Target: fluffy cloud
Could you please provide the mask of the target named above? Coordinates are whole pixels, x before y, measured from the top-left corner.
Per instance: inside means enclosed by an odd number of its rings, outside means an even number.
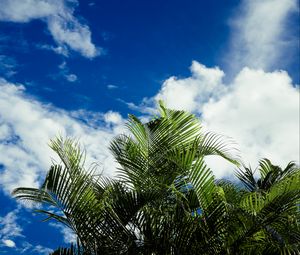
[[[68,79],[66,80],[70,82],[74,82],[78,80],[78,79],[77,75],[73,74],[67,74],[66,76],[65,74],[65,78]]]
[[[110,112],[106,115],[102,114],[94,115],[90,115],[84,111],[80,113],[68,112],[56,108],[50,105],[43,104],[31,98],[26,96],[25,90],[23,86],[9,83],[2,79],[0,82],[0,167],[0,185],[6,192],[10,192],[14,188],[20,186],[37,186],[44,177],[50,165],[50,156],[55,157],[47,145],[50,139],[60,134],[78,138],[88,153],[88,163],[94,162],[101,163],[100,168],[107,174],[112,174],[116,168],[115,162],[108,150],[108,146],[111,140],[116,134],[116,132],[122,130],[117,126],[122,123],[122,119],[120,115]],[[90,119],[85,122],[80,120],[85,114]],[[94,121],[98,124],[97,127],[87,124]]]
[[[203,108],[202,117],[204,124],[208,130],[212,130],[218,133],[222,133],[234,138],[237,142],[243,159],[247,166],[249,163],[255,168],[259,159],[266,157],[270,159],[273,163],[285,166],[289,161],[294,160],[299,161],[300,150],[299,145],[299,125],[300,121],[299,116],[299,92],[292,83],[291,79],[287,73],[283,71],[265,72],[261,70],[256,70],[244,68],[237,76],[232,84],[230,84],[230,91],[219,100],[206,103]],[[220,167],[221,161],[211,160],[211,165],[219,175],[225,174]]]
[[[232,35],[231,42],[231,49],[226,57],[228,60],[229,69],[236,73],[246,66],[253,68],[261,68],[265,70],[270,70],[277,67],[277,63],[280,57],[285,56],[291,51],[291,47],[298,48],[298,37],[293,37],[291,31],[287,26],[288,18],[291,13],[298,11],[297,0],[269,0],[265,1],[257,0],[243,0],[236,17],[231,20]]]
[[[1,241],[3,242],[3,244],[7,247],[8,247],[12,248],[16,246],[15,242],[9,239],[5,239]]]
[[[105,122],[113,124],[121,125],[123,122],[122,116],[117,112],[111,111],[108,112],[104,114],[104,118]]]
[[[79,22],[74,16],[74,10],[78,3],[76,0],[70,0],[66,1],[62,0],[0,0],[0,21],[6,21],[24,23],[36,19],[41,19],[46,23],[53,38],[60,47],[55,49],[63,49],[65,45],[78,52],[84,56],[90,58],[97,56],[100,52],[92,42],[91,39],[91,33],[88,26]]]
[[[216,97],[224,93],[226,88],[221,84],[222,78],[225,74],[218,67],[214,68],[208,68],[201,64],[193,60],[190,70],[191,69],[192,76],[184,79],[179,79],[173,76],[166,80],[163,84],[161,89],[158,94],[154,98],[154,100],[157,101],[161,99],[165,101],[170,108],[183,109],[189,111],[201,110],[200,108],[203,103],[212,95]]]

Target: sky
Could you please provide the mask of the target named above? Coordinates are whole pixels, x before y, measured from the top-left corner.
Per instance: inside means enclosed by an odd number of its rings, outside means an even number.
[[[180,0],[150,1],[122,0],[0,0],[0,254],[47,254],[58,246],[67,246],[75,237],[71,231],[54,222],[42,222],[43,218],[17,202],[10,195],[13,189],[20,186],[37,187],[41,184],[55,155],[48,148],[49,140],[60,134],[78,139],[87,152],[87,163],[96,162],[105,175],[114,176],[116,165],[108,147],[112,138],[126,131],[124,125],[128,114],[134,114],[145,120],[155,116],[157,101],[162,98],[168,107],[190,111],[201,119],[204,130],[224,135],[234,144],[235,151],[245,164],[255,168],[259,160],[265,157],[283,167],[290,161],[300,162],[299,135],[300,114],[299,95],[300,72],[299,21],[299,6],[297,0],[232,0],[228,1]],[[218,178],[233,178],[234,167],[217,157],[210,157],[205,160]]]

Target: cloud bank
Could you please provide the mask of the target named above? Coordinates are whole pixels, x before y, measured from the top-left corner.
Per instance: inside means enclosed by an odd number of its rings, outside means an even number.
[[[116,168],[114,160],[109,152],[108,147],[111,140],[117,133],[122,132],[123,120],[121,116],[117,113],[109,111],[108,113],[90,114],[83,110],[75,112],[67,112],[49,105],[40,102],[27,96],[23,86],[10,83],[3,79],[0,79],[0,187],[9,193],[14,188],[21,186],[37,186],[44,177],[51,163],[50,156],[55,157],[47,145],[50,139],[59,134],[78,138],[88,153],[88,163],[95,162],[101,164],[99,168],[104,170],[105,173],[111,175]],[[90,119],[86,120],[82,120],[83,116]],[[91,124],[97,122],[97,126]]]
[[[58,45],[60,46],[54,49],[65,49],[55,52],[66,55],[65,50],[66,46],[88,58],[93,58],[100,54],[100,50],[92,43],[91,36],[91,32],[88,26],[79,22],[77,18],[74,15],[75,8],[79,3],[75,0],[66,0],[68,1],[60,0],[0,0],[0,21],[23,23],[29,22],[36,19],[39,19],[43,21],[47,24],[48,29],[54,40]]]

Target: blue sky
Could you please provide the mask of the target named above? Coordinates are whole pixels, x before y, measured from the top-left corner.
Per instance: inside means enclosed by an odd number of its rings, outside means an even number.
[[[99,162],[105,174],[113,176],[116,165],[107,148],[112,137],[123,132],[127,114],[134,113],[145,120],[155,114],[156,100],[163,99],[170,108],[189,110],[201,118],[205,129],[233,137],[244,163],[255,166],[260,158],[267,157],[277,164],[283,165],[292,160],[299,161],[299,7],[296,0],[267,0],[197,1],[193,0],[139,1],[132,0],[128,1],[26,0],[0,0],[0,206],[0,254],[46,254],[52,249],[60,245],[66,245],[74,238],[70,231],[54,223],[43,223],[40,216],[32,214],[31,210],[14,202],[9,193],[18,186],[37,186],[42,182],[53,156],[46,143],[57,134],[67,135],[78,138],[88,152],[88,162]],[[218,159],[208,157],[207,162],[218,177],[232,178],[233,167]]]

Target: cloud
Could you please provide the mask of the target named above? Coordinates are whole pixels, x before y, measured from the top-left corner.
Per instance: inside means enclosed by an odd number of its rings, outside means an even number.
[[[68,80],[66,81],[73,82],[77,81],[78,77],[77,79],[77,75],[73,74],[67,74],[66,73],[65,78]]]
[[[113,84],[109,84],[108,83],[107,88],[111,90],[113,89],[117,89],[118,87],[118,86]]]
[[[121,115],[117,112],[112,111],[108,111],[103,115],[103,119],[106,124],[106,127],[112,129],[114,133],[119,134],[127,132],[127,131],[125,128],[125,122]]]
[[[72,243],[76,243],[77,237],[75,233],[69,228],[59,223],[55,223],[51,222],[49,225],[55,228],[59,229],[64,239],[64,242],[68,244]]]
[[[16,74],[18,72],[15,70],[17,66],[17,63],[15,59],[11,57],[4,55],[0,55],[0,75],[5,77],[9,78]]]
[[[291,49],[297,49],[299,44],[299,40],[297,36],[293,36],[292,32],[293,32],[288,24],[290,14],[298,11],[297,0],[268,0],[264,1],[258,0],[243,0],[241,5],[238,9],[237,14],[230,22],[232,33],[230,50],[226,57],[228,59],[227,64],[232,71],[238,72],[245,66],[253,68],[261,68],[265,70],[270,70],[278,66],[278,60],[283,61],[282,57],[291,54]]]
[[[0,79],[0,165],[2,165],[2,170],[0,167],[0,185],[2,189],[8,193],[13,189],[20,186],[36,187],[40,184],[49,168],[51,162],[50,157],[56,158],[47,145],[50,139],[60,134],[78,138],[88,153],[87,163],[97,162],[107,175],[113,175],[116,168],[116,164],[108,148],[111,139],[121,130],[118,123],[122,123],[119,115],[117,115],[117,122],[111,123],[108,127],[104,119],[104,114],[93,115],[83,110],[76,112],[67,112],[48,104],[44,104],[34,99],[27,96],[25,89],[22,85],[16,85]],[[93,121],[99,125],[93,125]],[[111,116],[110,112],[107,116]]]
[[[61,77],[61,76],[69,82],[73,83],[74,82],[78,81],[78,78],[76,74],[70,73],[70,71],[68,67],[67,68],[67,64],[64,60],[58,67],[60,70],[60,72],[59,73],[55,75],[51,75],[52,78],[56,79],[57,77]]]
[[[261,70],[256,70],[244,68],[237,76],[230,86],[230,91],[219,100],[207,102],[203,108],[202,119],[206,128],[213,131],[233,137],[238,144],[244,161],[248,166],[249,162],[255,168],[258,160],[264,157],[268,158],[275,164],[285,166],[289,161],[294,160],[299,161],[300,150],[299,145],[299,125],[300,121],[299,116],[300,112],[299,107],[299,92],[292,83],[291,79],[288,74],[284,71],[265,72]],[[215,161],[213,165],[216,170],[222,175],[219,163]]]
[[[60,0],[0,0],[0,21],[24,23],[32,20],[39,19],[43,21],[47,24],[48,29],[56,43],[59,45],[56,49],[60,53],[64,52],[57,49],[62,49],[66,46],[66,45],[73,50],[88,58],[93,58],[100,54],[100,49],[93,44],[91,38],[91,32],[88,26],[79,22],[74,15],[74,11],[78,4],[77,0],[70,0],[66,1]]]
[[[0,248],[3,247],[7,247],[11,248],[18,249],[16,244],[15,241],[16,238],[25,238],[25,237],[22,233],[23,230],[21,226],[17,223],[18,219],[19,208],[7,213],[5,216],[0,216]]]
[[[2,244],[3,242],[4,246],[12,248],[17,246],[16,245],[15,242],[9,239],[4,239],[3,241],[2,239]]]
[[[173,76],[164,81],[158,93],[154,96],[150,98],[143,98],[142,103],[138,105],[119,100],[124,103],[131,109],[147,114],[153,115],[157,114],[156,107],[158,101],[163,100],[169,108],[184,110],[191,112],[200,113],[202,109],[203,104],[207,102],[207,100],[215,100],[227,92],[227,87],[223,85],[222,80],[225,74],[219,67],[209,68],[202,64],[194,60],[190,68],[191,76],[186,78],[180,78]]]
[[[22,229],[20,225],[18,224],[17,223],[17,217],[18,209],[17,209],[7,213],[5,216],[1,217],[0,215],[0,240],[4,241],[6,240],[8,241],[16,237],[23,237],[22,233]],[[10,243],[12,242],[7,242]]]
[[[157,95],[153,98],[155,102],[156,101],[161,100],[165,101],[170,108],[183,109],[191,112],[196,111],[200,111],[203,103],[211,96],[217,97],[217,96],[222,94],[226,89],[221,83],[224,73],[218,67],[214,68],[209,68],[195,61],[193,61],[190,69],[193,76],[183,79],[178,79],[177,77],[173,76],[169,78],[163,83],[161,88]]]
[[[66,46],[63,45],[55,47],[51,45],[46,44],[40,45],[42,44],[38,44],[35,46],[39,49],[52,51],[56,53],[57,54],[61,55],[65,57],[68,57],[69,56],[69,52]]]
[[[121,115],[117,112],[109,111],[108,112],[104,114],[104,118],[105,122],[116,125],[120,125],[123,124],[123,120]]]

